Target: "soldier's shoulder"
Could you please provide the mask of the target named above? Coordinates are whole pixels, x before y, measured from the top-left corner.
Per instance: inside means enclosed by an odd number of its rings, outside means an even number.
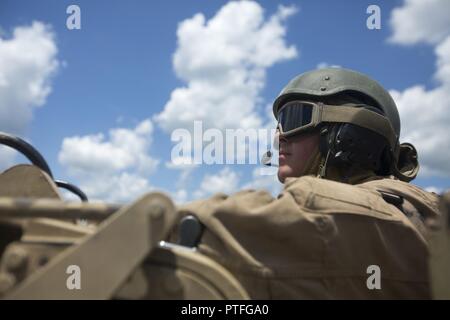
[[[439,210],[439,196],[435,193],[429,192],[418,186],[413,184],[413,183],[401,181],[395,178],[386,178],[366,182],[357,186],[360,188],[371,190],[375,190],[379,192],[387,192],[398,196],[412,203],[418,210],[423,211],[424,210],[437,213]]]
[[[345,190],[349,192],[357,188],[357,186],[341,182],[325,179],[319,178],[311,175],[309,176],[304,176],[296,178],[287,178],[284,185],[284,191],[300,190],[304,190],[306,192],[319,192],[321,193],[326,192],[330,192],[332,193],[337,190]]]
[[[310,213],[331,215],[342,214],[358,215],[386,220],[400,220],[403,218],[398,208],[385,201],[382,194],[378,188],[374,187],[355,185],[324,179],[317,178],[312,176],[305,176],[300,178],[288,179],[285,184],[284,196],[289,196],[293,198],[302,211]]]

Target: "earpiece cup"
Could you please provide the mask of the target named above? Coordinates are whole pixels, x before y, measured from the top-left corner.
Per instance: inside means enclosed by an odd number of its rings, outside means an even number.
[[[319,148],[322,155],[325,156],[330,153],[328,160],[328,165],[352,166],[356,166],[377,172],[381,169],[383,156],[387,143],[386,139],[380,135],[367,129],[351,124],[345,123],[343,124],[333,124],[327,125],[320,129],[320,137]]]

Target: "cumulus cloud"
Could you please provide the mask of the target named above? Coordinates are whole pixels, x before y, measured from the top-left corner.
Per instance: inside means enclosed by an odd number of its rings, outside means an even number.
[[[6,38],[6,32],[0,32],[0,131],[22,136],[26,134],[26,130],[32,119],[33,110],[37,107],[44,105],[47,97],[51,91],[50,81],[60,65],[56,57],[58,50],[50,27],[40,22],[34,22],[29,26],[21,26],[14,29],[11,38]],[[17,153],[10,148],[2,147],[0,151],[0,169],[4,169],[12,165]]]
[[[277,196],[282,190],[283,185],[279,181],[276,174],[270,175],[265,175],[264,172],[265,172],[263,168],[255,168],[252,173],[252,177],[253,177],[252,181],[243,185],[242,189],[253,189],[257,190],[264,189],[270,192],[273,196]]]
[[[444,40],[450,33],[450,21],[449,17],[450,7],[450,1],[446,0],[406,0],[403,6],[393,10],[391,15],[390,24],[393,30],[393,35],[389,38],[389,42],[405,45],[417,44],[422,42],[432,44],[436,44]]]
[[[177,32],[178,45],[173,57],[173,65],[177,76],[184,81],[187,85],[174,89],[162,112],[153,117],[162,129],[169,133],[178,128],[184,128],[193,133],[194,120],[201,120],[203,132],[211,128],[220,130],[224,137],[222,150],[224,157],[231,155],[236,162],[246,161],[249,156],[249,150],[253,150],[258,138],[250,135],[244,146],[235,150],[233,143],[225,138],[225,129],[239,129],[262,128],[266,119],[260,115],[263,103],[260,93],[265,83],[266,70],[275,63],[296,57],[298,53],[296,48],[287,44],[285,40],[286,29],[285,20],[298,10],[294,7],[280,6],[275,14],[265,18],[263,7],[253,1],[228,2],[208,21],[202,13],[180,22]],[[180,169],[180,181],[185,181],[192,173],[189,163],[193,162],[193,154],[202,154],[207,141],[192,142],[184,148],[188,156],[175,157],[166,166],[171,169]]]
[[[50,78],[57,71],[59,63],[56,57],[58,50],[54,39],[54,35],[49,26],[45,25],[40,22],[33,22],[31,26],[23,26],[15,28],[11,38],[7,39],[0,37],[0,126],[1,130],[11,133],[23,135],[32,118],[32,113],[35,108],[43,105],[51,90]]]
[[[128,201],[145,192],[153,190],[148,178],[155,170],[159,162],[148,154],[152,140],[153,125],[150,119],[146,119],[132,129],[120,128],[111,129],[107,138],[103,133],[92,135],[68,137],[64,139],[58,157],[59,162],[68,172],[72,176],[78,179],[81,187],[90,198],[115,202],[123,202]]]
[[[259,94],[264,86],[266,69],[276,63],[296,57],[298,53],[296,47],[287,45],[285,40],[286,28],[284,23],[288,17],[295,13],[296,8],[280,6],[277,12],[269,18],[265,18],[263,10],[259,4],[253,1],[241,1],[237,2],[229,2],[220,9],[215,16],[208,20],[200,13],[180,23],[177,31],[178,45],[173,58],[173,66],[178,77],[186,82],[186,86],[175,88],[162,112],[155,116],[157,123],[167,132],[180,128],[192,129],[194,120],[202,120],[205,128],[256,128],[261,126],[261,120],[257,110],[260,100]]]
[[[426,191],[431,192],[438,194],[442,194],[446,191],[445,189],[433,186],[429,186],[425,188]]]
[[[15,154],[16,156],[16,151],[6,146],[0,146],[0,171],[1,171],[12,166],[14,164]]]
[[[240,190],[251,189],[259,190],[264,189],[271,193],[273,196],[277,196],[281,191],[283,185],[278,180],[276,175],[264,175],[263,168],[255,168],[252,173],[252,181],[241,184],[241,178],[239,173],[227,167],[225,167],[216,174],[207,174],[204,176],[199,188],[193,192],[193,198],[201,198],[218,193],[232,194]]]
[[[411,142],[417,147],[421,166],[421,176],[443,175],[450,176],[450,150],[448,140],[450,136],[450,129],[448,125],[450,120],[450,21],[447,16],[446,7],[450,8],[450,2],[433,0],[428,2],[406,1],[404,6],[393,11],[392,19],[397,19],[393,26],[393,38],[398,43],[406,43],[410,44],[419,42],[436,43],[435,52],[437,59],[434,77],[437,83],[435,88],[427,90],[424,85],[418,84],[401,91],[391,90],[392,95],[397,104],[402,122],[402,140]],[[412,34],[412,38],[400,37],[406,30]],[[446,25],[440,20],[446,20]],[[431,15],[434,19],[428,19]],[[436,14],[436,18],[432,14]]]
[[[225,167],[220,171],[216,174],[206,174],[203,179],[200,185],[200,188],[194,192],[194,198],[200,198],[217,193],[221,193],[230,194],[238,191],[239,183],[240,179],[239,174],[227,167]]]
[[[112,175],[92,174],[91,180],[82,180],[81,187],[84,192],[91,198],[89,200],[125,203],[136,199],[146,192],[150,192],[154,190],[154,187],[149,182],[147,178],[134,173],[132,174],[125,172],[122,172]]]
[[[448,125],[450,122],[449,109],[450,111],[450,103],[449,99],[450,95],[449,87],[443,85],[437,88],[427,91],[422,85],[416,85],[401,92],[392,90],[391,93],[399,108],[400,116],[402,120],[402,140],[412,142],[418,150],[419,157],[419,161],[421,165],[421,175],[427,176],[434,175],[441,175],[450,176],[450,151],[448,139],[450,136],[450,129]]]
[[[183,189],[180,189],[176,191],[177,192],[171,194],[171,196],[173,200],[176,204],[181,204],[185,203],[188,199],[188,194],[187,190]]]

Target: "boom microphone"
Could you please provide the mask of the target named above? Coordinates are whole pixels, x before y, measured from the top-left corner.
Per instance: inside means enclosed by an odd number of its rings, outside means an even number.
[[[269,149],[268,151],[264,153],[261,159],[261,163],[266,166],[279,167],[277,164],[274,164],[271,162],[273,154],[272,153]]]
[[[274,167],[279,167],[279,165],[277,164],[272,163],[272,159],[273,155],[271,151],[270,150],[266,150],[268,151],[264,153],[261,159],[261,163],[265,166]],[[277,132],[275,134],[273,143],[273,147],[275,150],[279,150],[279,143],[280,135],[278,129]]]

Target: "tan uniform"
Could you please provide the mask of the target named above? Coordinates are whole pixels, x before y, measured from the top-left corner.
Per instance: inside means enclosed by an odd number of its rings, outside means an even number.
[[[230,196],[218,194],[206,200],[195,201],[180,208],[180,214],[195,214],[206,227],[199,246],[199,251],[219,262],[232,272],[254,299],[353,299],[430,298],[429,279],[427,262],[428,254],[424,219],[438,214],[436,195],[426,192],[410,184],[392,179],[377,179],[356,185],[352,185],[311,177],[287,178],[283,192],[275,199],[266,191],[242,191]],[[369,289],[366,282],[372,273],[368,274],[367,268],[372,265],[380,266],[381,276],[381,289]],[[396,206],[385,201],[377,190],[382,190],[401,196],[404,200],[404,204]]]

